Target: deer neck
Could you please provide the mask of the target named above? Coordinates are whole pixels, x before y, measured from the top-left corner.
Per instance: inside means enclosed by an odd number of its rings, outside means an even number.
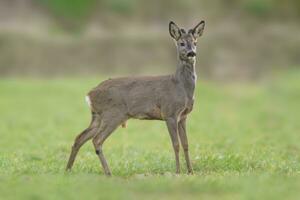
[[[197,77],[195,69],[195,59],[187,61],[179,59],[178,57],[178,64],[175,76],[177,82],[184,87],[185,90],[188,97],[188,98],[192,98],[194,97],[194,93]]]

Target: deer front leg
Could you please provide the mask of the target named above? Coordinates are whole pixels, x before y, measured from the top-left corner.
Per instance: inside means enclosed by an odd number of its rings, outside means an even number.
[[[193,171],[189,156],[188,139],[186,133],[186,118],[184,118],[180,120],[178,124],[178,128],[181,144],[184,151],[185,158],[188,171],[189,174],[193,174]]]
[[[176,118],[168,118],[166,121],[168,129],[172,142],[173,148],[175,153],[176,167],[176,173],[179,174],[180,172],[179,152],[179,148],[178,133],[178,124]]]

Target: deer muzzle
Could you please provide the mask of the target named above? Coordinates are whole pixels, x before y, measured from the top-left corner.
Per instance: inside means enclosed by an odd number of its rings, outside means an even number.
[[[187,57],[195,57],[196,55],[197,54],[193,51],[189,51],[191,52],[188,52]]]

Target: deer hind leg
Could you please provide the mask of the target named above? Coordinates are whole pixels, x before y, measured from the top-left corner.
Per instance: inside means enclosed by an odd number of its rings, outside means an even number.
[[[91,123],[89,127],[79,134],[76,138],[73,145],[66,169],[67,170],[71,170],[72,167],[78,152],[82,145],[90,139],[95,135],[100,124],[99,125],[99,120],[93,113],[93,118]]]
[[[104,171],[105,175],[110,176],[111,172],[109,168],[106,160],[102,150],[102,146],[105,141],[118,126],[128,119],[124,114],[120,113],[111,112],[111,113],[104,114],[104,116],[101,122],[101,125],[99,130],[93,139],[93,143],[95,148],[96,153],[98,156]]]

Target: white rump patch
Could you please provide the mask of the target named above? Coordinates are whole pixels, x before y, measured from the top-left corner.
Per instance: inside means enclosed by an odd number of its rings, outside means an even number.
[[[91,101],[89,96],[86,96],[85,99],[89,107],[91,108]]]

